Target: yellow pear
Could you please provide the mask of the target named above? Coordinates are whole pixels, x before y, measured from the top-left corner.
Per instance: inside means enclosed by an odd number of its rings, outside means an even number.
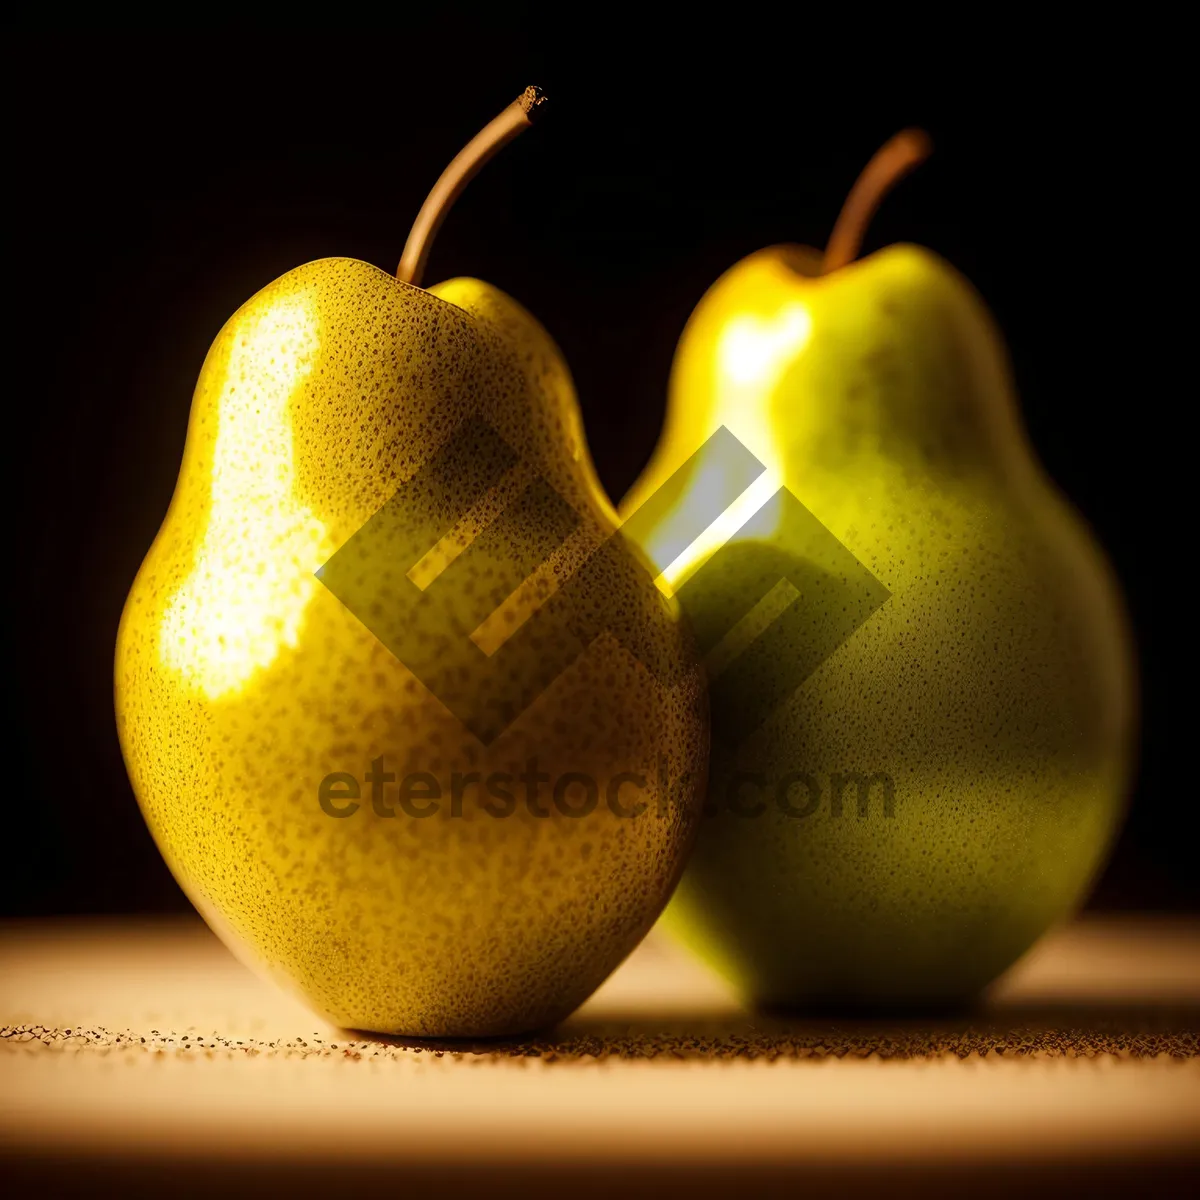
[[[196,387],[182,467],[168,514],[128,596],[116,645],[116,707],[122,750],[147,823],[176,878],[204,917],[238,954],[342,1026],[418,1036],[499,1036],[555,1022],[581,1003],[643,936],[668,900],[695,828],[708,751],[704,677],[673,606],[655,586],[644,561],[611,535],[617,522],[591,467],[569,371],[548,333],[516,302],[479,280],[457,279],[425,291],[414,284],[445,206],[488,155],[529,121],[533,92],[501,114],[449,168],[415,225],[398,278],[357,260],[326,259],[292,270],[245,302],[215,338]]]
[[[923,137],[906,133],[888,145],[854,189],[825,256],[794,245],[765,249],[736,264],[707,291],[689,320],[674,357],[665,432],[645,473],[621,507],[632,514],[674,474],[692,472],[675,506],[641,541],[693,624],[710,672],[713,746],[708,816],[665,921],[754,1000],[778,1004],[955,1002],[983,987],[1080,901],[1119,823],[1129,774],[1135,715],[1133,658],[1115,580],[1091,535],[1039,466],[1024,433],[1001,335],[970,283],[930,250],[900,244],[853,262],[863,225],[886,187],[927,152]],[[718,431],[760,466],[755,482],[725,488],[740,499],[685,551],[674,528],[684,513],[710,500],[737,457],[705,450]]]

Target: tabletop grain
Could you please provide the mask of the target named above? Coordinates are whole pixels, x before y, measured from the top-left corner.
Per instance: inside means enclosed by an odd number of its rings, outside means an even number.
[[[401,1184],[442,1189],[647,1193],[686,1186],[693,1192],[794,1191],[797,1184],[921,1193],[968,1186],[984,1194],[1086,1183],[1093,1190],[1173,1188],[1197,1170],[1200,1127],[1200,922],[1134,917],[1084,920],[1048,936],[970,1012],[861,1017],[749,1012],[716,978],[656,932],[567,1023],[527,1038],[467,1043],[374,1037],[331,1027],[241,966],[199,921],[43,921],[0,926],[0,1170],[28,1188],[238,1194],[285,1187],[293,1194],[368,1192]]]

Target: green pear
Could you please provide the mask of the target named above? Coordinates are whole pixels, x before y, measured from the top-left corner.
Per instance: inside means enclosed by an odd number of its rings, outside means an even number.
[[[584,1000],[645,934],[669,898],[695,828],[708,751],[704,677],[674,606],[655,586],[643,560],[611,535],[617,523],[592,469],[569,372],[550,336],[524,308],[488,284],[461,278],[425,291],[360,261],[328,258],[290,271],[243,304],[217,336],[197,382],[179,480],[165,521],[134,583],[122,617],[116,652],[116,709],[122,749],[146,821],[175,876],[205,918],[238,954],[340,1025],[397,1034],[450,1037],[509,1034],[556,1022]]]
[[[681,470],[695,476],[680,492],[676,516],[712,492],[713,471],[687,467],[717,431],[731,432],[764,469],[722,528],[681,555],[668,518],[642,542],[691,618],[712,677],[711,811],[665,919],[668,926],[759,1003],[789,1005],[957,1002],[976,993],[1081,901],[1117,829],[1128,783],[1135,718],[1133,661],[1125,617],[1113,575],[1087,528],[1042,471],[1023,431],[1003,342],[979,295],[947,262],[916,246],[895,246],[836,269],[801,247],[777,247],[751,255],[722,276],[696,307],[676,351],[665,432],[646,472],[621,508],[629,515]]]

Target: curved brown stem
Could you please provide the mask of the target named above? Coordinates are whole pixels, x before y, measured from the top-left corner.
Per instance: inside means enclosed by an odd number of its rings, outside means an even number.
[[[539,88],[531,86],[489,123],[457,154],[438,179],[421,208],[408,236],[396,273],[399,280],[419,286],[434,238],[450,208],[469,182],[495,153],[529,126],[545,98]]]
[[[906,129],[893,137],[873,156],[854,184],[842,208],[826,248],[822,270],[826,274],[850,263],[859,252],[867,226],[887,193],[905,176],[928,157],[932,150],[932,142],[928,134],[918,129]]]

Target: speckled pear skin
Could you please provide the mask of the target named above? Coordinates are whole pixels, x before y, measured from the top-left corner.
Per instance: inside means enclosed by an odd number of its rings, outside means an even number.
[[[707,759],[707,711],[703,678],[682,626],[644,568],[615,591],[646,606],[641,616],[674,674],[654,675],[613,638],[602,636],[489,746],[471,735],[314,575],[467,416],[480,417],[587,520],[612,530],[614,515],[594,477],[567,368],[549,336],[519,305],[486,284],[464,278],[422,292],[362,262],[333,258],[298,267],[262,290],[229,319],[207,355],[195,393],[182,468],[169,512],[130,592],[119,630],[115,670],[116,711],[122,750],[144,816],[176,879],[233,951],[342,1026],[413,1036],[491,1036],[551,1025],[580,1004],[642,938],[668,899],[695,830]],[[524,773],[531,759],[553,781],[572,771],[597,779],[601,802],[588,816],[565,816],[541,783],[534,816],[518,781],[512,814],[497,819],[482,806],[506,807],[468,783],[455,815],[448,797],[454,774]],[[400,810],[395,782],[382,792],[394,815],[377,815],[365,775],[380,756],[389,773],[429,772],[446,791],[437,814],[417,819]],[[320,781],[334,771],[356,776],[361,794],[353,816],[331,818],[319,805]],[[624,808],[643,798],[650,810],[638,818],[619,817],[605,802],[605,784],[624,771],[646,776],[644,793],[621,792]]]
[[[1134,666],[1116,582],[1093,538],[1038,465],[1023,430],[1001,337],[974,289],[942,260],[918,247],[897,245],[818,280],[799,248],[775,247],[740,262],[716,283],[695,310],[676,352],[667,429],[630,508],[722,421],[765,457],[755,431],[768,428],[787,487],[891,594],[745,742],[723,740],[714,681],[710,804],[721,811],[703,821],[695,852],[663,921],[759,1003],[785,1005],[953,1004],[974,995],[1079,903],[1104,857],[1123,812],[1135,723]],[[732,411],[717,404],[722,332],[740,315],[768,321],[795,303],[812,319],[807,339],[766,388]],[[803,656],[837,615],[812,594],[790,653]],[[749,564],[769,560],[769,544],[745,545]],[[873,779],[862,815],[855,773]],[[772,679],[746,680],[747,700]]]

